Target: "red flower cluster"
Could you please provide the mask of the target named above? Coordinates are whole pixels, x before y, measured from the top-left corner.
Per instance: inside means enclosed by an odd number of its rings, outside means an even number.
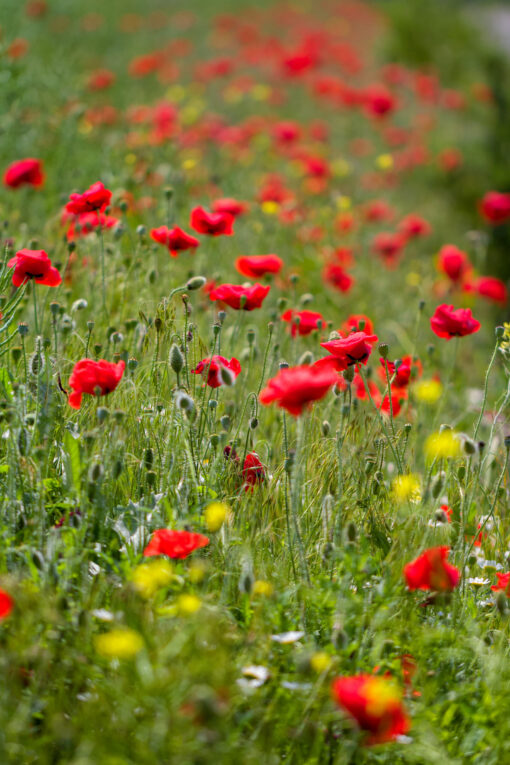
[[[404,566],[404,574],[409,590],[427,590],[439,592],[454,590],[458,585],[460,580],[460,571],[447,562],[450,547],[444,546],[426,549],[418,558]]]
[[[143,551],[143,555],[147,557],[165,555],[173,559],[184,559],[197,549],[205,547],[209,544],[209,538],[198,533],[191,532],[184,530],[158,529],[153,534],[148,544]]]
[[[202,207],[198,207],[192,210],[190,221],[191,227],[200,234],[215,236],[225,235],[229,236],[234,234],[233,229],[234,218],[230,213],[220,212],[209,213]]]
[[[75,409],[80,409],[83,394],[96,395],[104,396],[114,391],[122,378],[125,367],[125,362],[121,360],[116,364],[104,360],[94,361],[88,358],[81,360],[75,364],[69,382],[72,392],[68,398],[69,405]]]

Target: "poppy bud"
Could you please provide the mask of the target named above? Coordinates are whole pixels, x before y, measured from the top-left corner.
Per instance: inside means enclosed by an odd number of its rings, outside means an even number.
[[[174,195],[174,189],[171,187],[166,187],[164,190],[164,194],[166,199],[169,200],[171,200]]]
[[[16,363],[21,357],[22,352],[22,348],[18,346],[16,346],[11,349],[11,354],[14,362]]]
[[[303,366],[311,366],[313,362],[313,355],[311,351],[305,351],[302,355],[298,361],[298,365]]]
[[[104,422],[108,417],[110,413],[109,410],[105,407],[98,407],[96,414],[97,419],[100,424]]]
[[[152,468],[153,464],[153,451],[150,447],[145,450],[144,459],[144,465],[146,470],[150,470]]]
[[[137,368],[138,364],[138,363],[137,359],[133,358],[129,358],[127,363],[128,369],[131,373],[132,372]]]
[[[405,423],[404,426],[404,430],[406,433],[407,434],[411,431],[412,427],[412,424],[410,423]]]
[[[505,330],[503,326],[497,326],[495,329],[495,334],[498,339],[502,337],[503,337]]]
[[[299,279],[299,275],[294,273],[290,275],[290,281],[292,285],[296,285],[298,283]]]
[[[302,295],[300,299],[300,303],[304,306],[313,302],[313,295],[309,293],[306,293]]]
[[[342,374],[346,382],[350,383],[353,381],[355,372],[354,370],[354,366],[349,366],[347,369],[342,372]]]
[[[28,325],[24,322],[20,322],[18,325],[18,331],[21,337],[24,337],[28,335],[29,330]]]
[[[94,346],[94,352],[97,358],[101,353],[103,345],[99,343],[95,343]]]
[[[192,291],[200,289],[204,286],[206,282],[206,278],[202,276],[196,276],[189,279],[186,284],[186,290]]]
[[[388,357],[389,350],[389,346],[385,343],[381,343],[378,347],[380,354],[383,359],[387,359]]]
[[[277,304],[278,311],[281,312],[285,309],[288,303],[288,302],[287,298],[282,297],[278,299]]]
[[[60,305],[57,301],[52,301],[50,304],[50,311],[55,318],[58,314],[60,310]]]
[[[245,561],[243,564],[241,574],[239,581],[239,591],[244,594],[249,594],[252,590],[254,582],[254,577],[251,562]]]
[[[251,430],[255,430],[258,426],[259,422],[258,418],[254,417],[250,419],[250,428]]]
[[[154,471],[150,470],[146,472],[146,477],[147,483],[149,487],[154,487],[156,484],[157,479],[157,475]]]
[[[220,418],[220,422],[222,427],[225,431],[229,430],[231,422],[230,418],[228,415],[224,415]]]
[[[464,451],[467,455],[471,455],[475,454],[477,450],[476,445],[472,440],[466,437],[463,442],[463,447]]]
[[[220,368],[220,377],[223,384],[230,387],[234,385],[235,381],[235,375],[230,369],[225,366],[221,365]]]
[[[464,465],[460,465],[458,468],[457,473],[459,480],[461,480],[461,482],[464,478],[466,473],[466,469]]]
[[[218,446],[219,442],[219,436],[216,434],[212,434],[210,437],[210,443],[213,448],[215,448]]]
[[[151,285],[155,284],[157,277],[157,273],[155,269],[152,269],[148,271],[147,276],[147,280]]]
[[[177,398],[177,403],[178,407],[187,413],[191,417],[195,412],[195,405],[193,399],[185,393],[180,393]]]
[[[225,311],[224,312],[223,310],[218,312],[218,320],[221,324],[222,323],[225,321],[227,315]]]
[[[321,427],[322,429],[323,436],[326,437],[329,435],[331,427],[329,422],[326,420],[324,420]]]
[[[74,252],[76,248],[76,244],[74,241],[70,241],[67,245],[68,252],[70,253]]]
[[[159,334],[160,330],[161,331],[163,324],[162,320],[159,316],[155,318],[154,323],[155,328],[157,333]]]
[[[103,476],[104,470],[101,464],[97,462],[93,462],[89,470],[89,481],[94,484],[98,482]]]
[[[116,422],[120,424],[123,420],[126,414],[124,410],[119,409],[115,409],[113,412],[113,416]]]
[[[141,239],[146,233],[146,227],[143,225],[138,225],[136,229],[137,236],[138,235]]]
[[[510,436],[505,436],[504,441],[505,448],[508,449],[510,448]]]
[[[37,351],[31,355],[29,361],[28,366],[31,376],[37,377],[44,371],[45,365],[45,360],[43,355],[38,351]]]
[[[442,523],[447,523],[448,521],[448,517],[446,513],[443,509],[439,508],[435,512],[434,516],[436,521]]]
[[[251,347],[255,339],[255,330],[253,329],[248,329],[246,336],[247,341]]]

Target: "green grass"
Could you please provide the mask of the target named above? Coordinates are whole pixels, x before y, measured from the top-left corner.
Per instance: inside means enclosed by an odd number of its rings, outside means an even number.
[[[460,88],[468,104],[462,112],[419,103],[410,91],[402,91],[392,123],[406,129],[427,116],[435,121],[422,133],[429,160],[389,182],[378,158],[399,153],[361,112],[316,101],[304,85],[279,79],[271,70],[240,61],[233,76],[205,84],[195,77],[196,63],[239,50],[222,47],[211,21],[219,13],[245,14],[267,36],[284,34],[269,1],[250,13],[236,3],[95,2],[55,0],[43,18],[29,18],[16,0],[5,0],[0,59],[0,169],[25,156],[43,158],[47,177],[43,190],[0,188],[5,257],[24,247],[44,248],[66,279],[59,288],[36,287],[40,341],[35,336],[33,281],[20,298],[5,272],[0,280],[7,345],[0,347],[0,586],[14,597],[14,610],[0,625],[0,763],[90,765],[249,763],[508,763],[508,613],[505,600],[491,592],[495,566],[506,571],[509,536],[506,426],[509,356],[498,351],[488,379],[485,413],[475,433],[497,326],[508,313],[471,295],[439,293],[435,253],[450,241],[467,251],[479,274],[488,274],[487,230],[475,202],[497,184],[490,144],[495,107],[477,101],[471,88],[487,74],[483,55],[464,50],[472,38],[453,10],[444,25],[459,32],[439,73],[443,88]],[[352,313],[367,313],[392,359],[415,353],[423,363],[423,379],[441,376],[444,396],[431,406],[419,401],[412,384],[408,405],[391,423],[353,393],[331,393],[298,420],[257,402],[258,393],[283,361],[296,366],[305,353],[324,356],[319,344]],[[413,723],[407,740],[371,748],[330,697],[332,678],[366,672],[391,673],[402,683],[401,658],[412,653],[418,668],[405,702]],[[209,141],[187,148],[174,139],[152,146],[146,128],[128,123],[128,108],[174,100],[187,130],[201,125],[207,114],[219,114],[232,126],[256,114],[268,121],[241,152]],[[286,264],[260,311],[227,313],[223,321],[204,291],[185,288],[194,275],[221,282],[242,283],[232,264],[237,256],[277,252]],[[172,258],[150,239],[149,229],[174,222],[188,231],[191,208],[225,195],[247,201],[251,210],[236,221],[234,237],[202,238],[199,250]],[[92,233],[69,249],[59,215],[70,193],[98,180],[111,189],[119,227],[104,232],[107,312],[102,311],[100,238]],[[310,194],[294,163],[275,150],[267,126],[278,119],[327,123],[329,142],[310,146],[336,168],[326,190]],[[172,564],[172,579],[144,598],[132,583],[152,530],[184,527],[210,536],[210,546]],[[431,606],[421,607],[428,594],[407,592],[401,569],[426,547],[450,545],[450,560],[463,571],[460,587]],[[370,30],[354,21],[352,38],[367,65],[364,73],[343,78],[354,85],[381,80],[381,66],[405,51],[394,42],[403,23],[392,3],[387,21]],[[86,356],[128,363],[121,385],[104,399],[85,395],[80,412],[70,408],[65,393],[73,364]],[[431,237],[410,243],[397,270],[387,270],[370,250],[374,232],[391,229],[411,211],[432,223]],[[155,75],[135,80],[127,74],[130,60],[186,36],[194,47],[173,62],[181,69],[176,82],[161,84]],[[431,332],[428,319],[440,302],[469,305],[483,326],[478,334],[446,343]],[[262,178],[280,172],[303,210],[303,221],[287,226],[256,201]],[[355,247],[353,289],[344,295],[323,284],[321,274],[325,251],[342,246]],[[214,350],[243,364],[235,386],[209,390],[191,370]],[[107,659],[97,651],[97,636],[120,627],[138,632],[144,646],[132,659]],[[251,492],[242,489],[238,468],[222,454],[226,445],[257,453],[266,467],[266,481]],[[471,439],[458,457],[426,461],[423,442],[445,424]],[[285,307],[320,310],[329,326],[307,337],[293,338],[279,318]],[[378,196],[397,209],[396,221],[376,227],[360,224],[362,205]],[[398,468],[395,451],[405,472],[416,474],[421,491],[417,500],[397,502],[392,487]],[[228,84],[240,74],[287,96],[281,105],[268,102],[265,88],[233,96]],[[106,92],[92,93],[84,87],[89,73],[104,66],[116,72],[116,84]],[[158,9],[167,17],[131,33],[118,31],[120,17],[134,11],[147,20]],[[203,510],[215,500],[230,506],[226,524],[209,534]],[[456,173],[445,174],[435,161],[440,150],[459,147],[465,161]],[[106,103],[116,108],[119,119],[111,126],[93,127],[86,110]],[[309,25],[338,23],[342,16],[303,2]],[[342,204],[349,205],[359,225],[343,236],[334,225]],[[256,689],[241,682],[244,667],[267,667],[269,678]],[[30,42],[27,56],[13,61],[5,51],[17,36]],[[491,518],[479,557],[474,556],[471,541],[486,516]],[[291,644],[278,644],[270,636],[297,629],[305,635]],[[174,14],[190,7],[197,19],[181,31]],[[452,524],[433,524],[442,502],[453,509]],[[99,29],[83,30],[83,16],[98,12],[104,17]],[[372,142],[367,156],[356,156],[351,142],[360,137]],[[169,359],[175,345],[185,363],[178,379]],[[367,367],[372,379],[379,380],[377,343]],[[196,595],[201,608],[188,614],[183,595]],[[178,405],[183,391],[195,402],[192,415]],[[448,65],[456,53],[469,59],[469,68]],[[321,672],[312,658],[324,651],[330,659]],[[306,235],[317,225],[324,231],[319,243]],[[382,185],[377,191],[366,186],[374,172]],[[474,576],[488,581],[478,588],[467,582]]]

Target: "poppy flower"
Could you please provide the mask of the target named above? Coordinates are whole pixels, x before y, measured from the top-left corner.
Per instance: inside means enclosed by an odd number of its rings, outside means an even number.
[[[205,547],[209,544],[209,538],[198,533],[191,532],[184,530],[160,529],[154,531],[148,544],[142,553],[146,557],[161,555],[165,555],[173,559],[184,559],[197,549]]]
[[[228,236],[233,235],[233,227],[234,217],[228,213],[223,212],[211,213],[207,212],[203,207],[197,207],[192,210],[190,221],[191,227],[200,234],[215,236],[226,235]]]
[[[88,79],[87,86],[89,90],[94,91],[108,89],[115,81],[115,76],[112,71],[105,69],[100,69],[92,72]]]
[[[401,692],[391,679],[365,674],[336,678],[332,685],[332,694],[335,701],[357,724],[361,729],[369,734],[367,741],[370,745],[383,743],[395,740],[399,736],[408,732],[410,728],[410,722],[403,704]]]
[[[278,274],[283,266],[283,260],[273,253],[268,255],[248,256],[241,256],[235,260],[235,268],[241,274],[249,278],[259,278],[267,274]]]
[[[385,414],[395,417],[400,413],[403,404],[408,398],[408,394],[406,388],[391,385],[389,394],[386,394],[382,400],[378,408]],[[379,392],[375,397],[372,393],[372,397],[376,403],[380,398]]]
[[[351,314],[342,325],[339,332],[344,336],[348,336],[353,330],[358,331],[362,330],[369,334],[373,334],[373,323],[365,314]],[[362,322],[364,326],[361,326]]]
[[[387,382],[385,367],[387,368],[390,379],[395,375],[393,382],[393,386],[400,388],[408,386],[410,380],[413,366],[421,376],[422,366],[419,361],[413,362],[412,357],[408,355],[399,360],[400,362],[397,368],[397,362],[393,362],[381,358],[380,361],[382,368],[380,371],[380,376],[383,382]]]
[[[426,236],[430,234],[432,229],[429,223],[423,218],[415,214],[408,214],[400,223],[398,227],[400,233],[407,239],[411,239]]]
[[[38,159],[32,158],[28,158],[13,162],[8,166],[4,174],[3,181],[5,186],[12,188],[17,188],[24,185],[30,185],[35,187],[39,187],[43,185],[45,179],[42,162]]]
[[[340,338],[322,343],[320,345],[337,358],[342,360],[345,364],[345,368],[352,365],[361,363],[366,364],[372,350],[372,346],[379,338],[375,335],[370,335],[362,331],[352,333],[345,338]]]
[[[498,579],[498,583],[491,586],[491,591],[503,591],[510,598],[510,572],[506,573],[496,572],[496,575]]]
[[[11,596],[7,592],[0,588],[0,620],[2,620],[9,616],[14,606],[14,602]]]
[[[219,355],[215,355],[211,358],[204,358],[191,373],[196,374],[203,374],[207,372],[207,385],[212,388],[216,388],[221,386],[226,383],[222,377],[222,369],[228,370],[232,378],[232,385],[242,369],[240,363],[235,357],[229,360]]]
[[[378,118],[384,117],[395,110],[397,103],[396,98],[386,86],[382,84],[375,84],[365,89],[363,93],[363,104],[366,111],[369,115]]]
[[[302,311],[294,311],[289,309],[281,315],[281,320],[285,322],[291,323],[291,334],[294,338],[298,333],[301,337],[308,335],[315,330],[319,329],[319,321],[324,325],[325,323],[321,313],[306,310]]]
[[[88,235],[97,229],[107,230],[113,228],[120,223],[119,219],[113,216],[107,215],[104,212],[94,212],[82,213],[76,216],[71,216],[74,218],[66,233],[66,237],[68,241],[73,240],[78,237],[83,237]]]
[[[394,266],[406,243],[405,237],[401,233],[381,232],[375,236],[372,243],[372,248],[375,253],[381,256],[388,266]]]
[[[403,571],[409,590],[451,591],[456,588],[460,580],[460,571],[447,562],[450,547],[440,546],[427,549],[413,561],[404,566]]]
[[[329,263],[324,268],[322,274],[323,280],[341,292],[348,292],[354,283],[354,280],[341,266],[334,263]]]
[[[96,361],[88,359],[83,359],[76,363],[70,377],[69,382],[72,392],[68,397],[68,401],[71,407],[75,409],[80,409],[83,394],[96,395],[104,396],[114,391],[122,378],[125,367],[125,361],[120,361],[116,364],[103,360]]]
[[[456,310],[450,305],[442,304],[436,308],[434,315],[431,317],[430,322],[432,330],[437,336],[448,340],[455,336],[462,337],[475,333],[480,329],[481,325],[477,320],[473,318],[470,309],[464,309],[460,308]]]
[[[367,222],[374,223],[385,221],[391,221],[395,214],[393,208],[383,200],[373,200],[372,202],[368,203],[364,211],[364,218]]]
[[[510,193],[503,193],[495,191],[488,191],[480,202],[480,212],[487,222],[496,225],[503,223],[510,219]]]
[[[258,456],[255,452],[249,452],[246,456],[243,466],[242,473],[245,484],[245,490],[247,491],[256,485],[265,482],[266,472],[265,467]]]
[[[233,198],[224,198],[213,201],[212,205],[212,209],[214,213],[225,213],[230,215],[234,218],[240,217],[242,215],[247,211],[248,205]]]
[[[177,226],[170,229],[166,226],[162,226],[151,230],[151,238],[155,241],[163,245],[167,246],[172,257],[177,257],[179,252],[191,249],[196,249],[200,243],[198,239],[187,233]]]
[[[505,283],[495,277],[486,276],[488,277],[480,277],[473,282],[468,288],[468,291],[474,291],[482,297],[490,301],[504,305],[507,303],[508,297],[508,293]]]
[[[103,211],[108,205],[112,196],[112,192],[105,188],[102,182],[96,182],[89,187],[84,193],[71,193],[66,208],[67,211],[74,214],[88,213],[96,211]]]
[[[312,402],[323,398],[338,379],[337,373],[329,367],[319,368],[312,366],[298,366],[280,370],[277,376],[268,380],[266,388],[260,393],[259,400],[264,405],[268,405],[274,402],[280,407],[285,409],[291,414],[295,416],[301,415],[304,409],[310,406]]]
[[[283,121],[276,124],[273,129],[273,135],[277,143],[284,145],[289,145],[296,142],[301,136],[302,132],[300,127],[296,122],[288,121]]]
[[[209,294],[211,301],[221,301],[233,309],[240,310],[251,311],[262,306],[262,304],[270,289],[269,285],[264,286],[256,282],[255,284],[247,287],[242,285],[224,284],[214,288]]]
[[[439,250],[438,265],[438,269],[445,274],[455,283],[461,281],[468,274],[471,269],[471,265],[468,257],[466,253],[455,246],[456,245],[446,244]]]
[[[14,268],[12,279],[13,286],[19,287],[26,283],[32,278],[38,284],[55,287],[62,283],[62,278],[57,269],[53,267],[47,253],[43,250],[38,250],[22,249],[12,258],[7,263],[8,268]]]

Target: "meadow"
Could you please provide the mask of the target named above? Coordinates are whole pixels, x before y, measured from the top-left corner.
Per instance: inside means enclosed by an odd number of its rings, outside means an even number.
[[[0,19],[0,674],[0,763],[23,765],[113,765],[241,763],[328,765],[510,764],[509,641],[510,554],[509,481],[510,326],[508,314],[510,203],[508,67],[453,3],[448,12],[435,0],[377,2],[340,0],[269,2],[118,0],[2,0]]]

